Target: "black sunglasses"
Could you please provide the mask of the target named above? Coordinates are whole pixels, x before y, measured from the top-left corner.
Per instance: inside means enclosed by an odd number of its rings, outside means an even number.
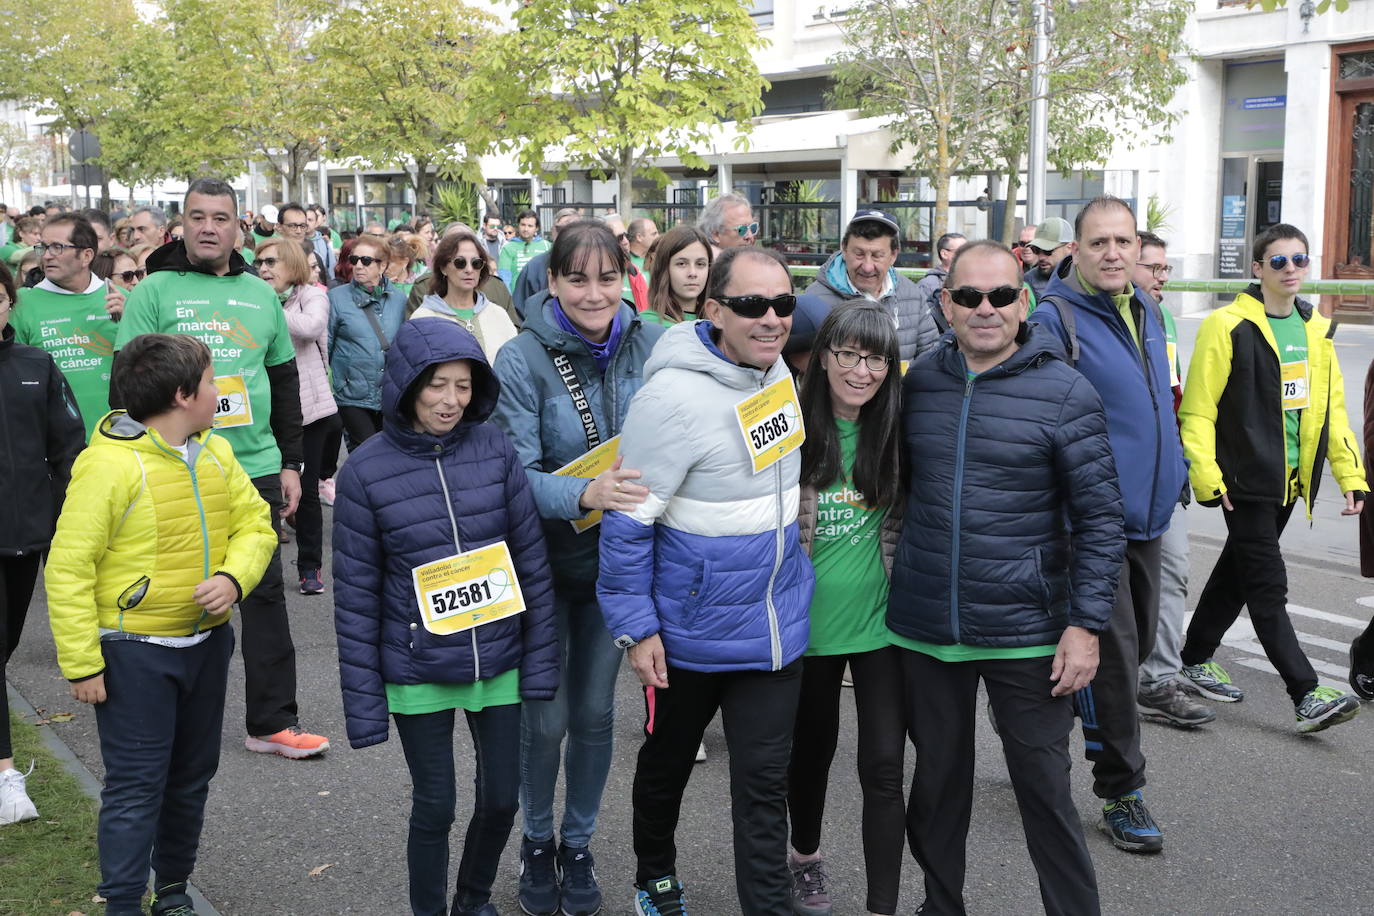
[[[369,256],[365,256],[349,255],[347,260],[350,265],[356,266],[360,264],[364,266],[369,266],[376,264],[384,263],[383,259]]]
[[[756,295],[734,296],[720,296],[716,300],[743,318],[758,319],[764,317],[771,308],[779,319],[790,316],[795,309],[797,300],[795,295],[789,293],[769,298]]]
[[[256,259],[256,263],[271,268],[278,264],[280,259],[273,257],[261,257]]]
[[[1020,288],[1011,286],[1002,286],[989,290],[981,290],[971,286],[964,286],[948,290],[951,301],[967,309],[977,309],[986,298],[994,308],[1003,308],[1010,305],[1018,299],[1020,292]]]
[[[457,270],[463,270],[467,268],[469,264],[469,259],[463,256],[459,256],[452,259],[451,263]],[[486,264],[486,260],[480,257],[473,257],[471,260],[472,269],[480,272]]]
[[[120,278],[126,283],[132,283],[136,280],[142,280],[146,275],[146,269],[136,269],[138,270],[124,271],[119,273]]]
[[[1285,269],[1290,258],[1289,256],[1281,255],[1273,255],[1268,260],[1268,264],[1273,270],[1278,271]],[[1306,268],[1310,262],[1310,256],[1305,253],[1297,253],[1291,256],[1291,260],[1294,266],[1299,269]]]

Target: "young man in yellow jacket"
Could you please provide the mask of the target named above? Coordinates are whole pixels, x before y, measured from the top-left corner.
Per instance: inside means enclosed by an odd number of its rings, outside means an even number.
[[[1357,698],[1322,684],[1301,648],[1287,612],[1287,579],[1279,539],[1299,496],[1307,502],[1309,518],[1325,460],[1345,496],[1344,515],[1359,514],[1368,488],[1356,438],[1348,425],[1341,373],[1333,346],[1334,325],[1297,295],[1310,263],[1306,236],[1294,226],[1279,224],[1263,232],[1254,242],[1252,271],[1258,279],[1230,305],[1211,313],[1200,326],[1181,406],[1182,436],[1194,493],[1203,506],[1223,506],[1228,539],[1200,598],[1182,650],[1183,673],[1205,697],[1222,702],[1240,702],[1244,693],[1212,658],[1224,635],[1247,605],[1257,636],[1294,702],[1298,732],[1309,733],[1347,721],[1360,712]]]
[[[155,873],[153,915],[191,907],[185,888],[195,861],[209,783],[218,766],[227,676],[235,636],[227,624],[231,607],[258,583],[277,544],[267,507],[226,441],[210,430],[218,401],[209,348],[195,337],[149,333],[129,341],[114,360],[113,377],[128,407],[106,415],[76,462],[46,570],[48,606],[60,666],[76,700],[94,704],[106,777],[98,828],[102,879],[98,889],[111,915],[140,913],[150,865]]]

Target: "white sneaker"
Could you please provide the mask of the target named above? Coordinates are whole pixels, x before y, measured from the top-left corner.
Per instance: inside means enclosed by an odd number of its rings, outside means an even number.
[[[38,813],[32,801],[27,794],[25,786],[26,775],[14,767],[0,772],[0,826],[38,818]],[[29,774],[33,769],[31,765]]]

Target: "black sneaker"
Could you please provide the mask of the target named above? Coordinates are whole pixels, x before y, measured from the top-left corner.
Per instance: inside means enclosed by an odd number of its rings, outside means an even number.
[[[1356,695],[1366,701],[1374,701],[1374,666],[1362,660],[1359,650],[1359,637],[1352,642],[1350,649],[1350,665],[1349,682]]]
[[[1099,824],[1099,829],[1110,837],[1113,845],[1123,850],[1136,853],[1159,853],[1163,847],[1163,834],[1146,807],[1141,792],[1137,790],[1109,802],[1103,807],[1103,819]]]
[[[638,886],[634,903],[636,916],[686,916],[687,910],[683,886],[673,874],[662,878],[647,882],[645,886]]]
[[[571,847],[560,843],[556,862],[558,877],[561,913],[565,916],[594,916],[601,911],[603,903],[602,894],[598,885],[593,857],[588,847]]]
[[[557,849],[552,839],[538,843],[522,835],[518,900],[522,910],[530,916],[555,916],[559,910],[559,895],[556,863]]]
[[[1180,684],[1171,680],[1152,690],[1139,689],[1137,699],[1138,712],[1143,719],[1159,722],[1180,728],[1189,729],[1214,721],[1217,713],[1188,695]]]
[[[1360,711],[1361,704],[1357,698],[1332,687],[1318,686],[1307,693],[1295,707],[1298,732],[1306,734],[1322,730],[1347,721],[1355,717]]]
[[[153,916],[196,916],[192,900],[187,892],[188,888],[186,882],[178,882],[155,887],[151,902],[150,911]]]

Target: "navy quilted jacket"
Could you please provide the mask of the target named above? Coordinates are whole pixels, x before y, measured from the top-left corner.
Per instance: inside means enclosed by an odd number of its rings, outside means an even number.
[[[338,474],[334,521],[335,624],[349,744],[358,749],[387,740],[389,723],[384,684],[469,683],[519,667],[522,699],[552,699],[559,682],[559,660],[550,575],[540,523],[524,468],[506,434],[487,421],[501,389],[474,336],[451,321],[427,317],[403,324],[387,354],[383,391],[384,429],[352,453]],[[411,576],[416,566],[503,540],[509,547],[528,610],[521,614],[447,636],[430,633],[421,622]],[[457,428],[440,438],[414,431],[397,409],[408,388],[428,365],[459,359],[472,361],[473,397]]]
[[[904,381],[904,440],[910,460],[910,492],[893,570],[887,621],[891,631],[929,643],[1011,648],[1056,644],[1067,624],[1101,632],[1108,624],[1125,547],[1121,498],[1101,400],[1086,378],[1064,363],[1057,338],[1035,324],[1021,328],[1021,347],[1005,362],[971,379],[951,333],[912,363]]]

